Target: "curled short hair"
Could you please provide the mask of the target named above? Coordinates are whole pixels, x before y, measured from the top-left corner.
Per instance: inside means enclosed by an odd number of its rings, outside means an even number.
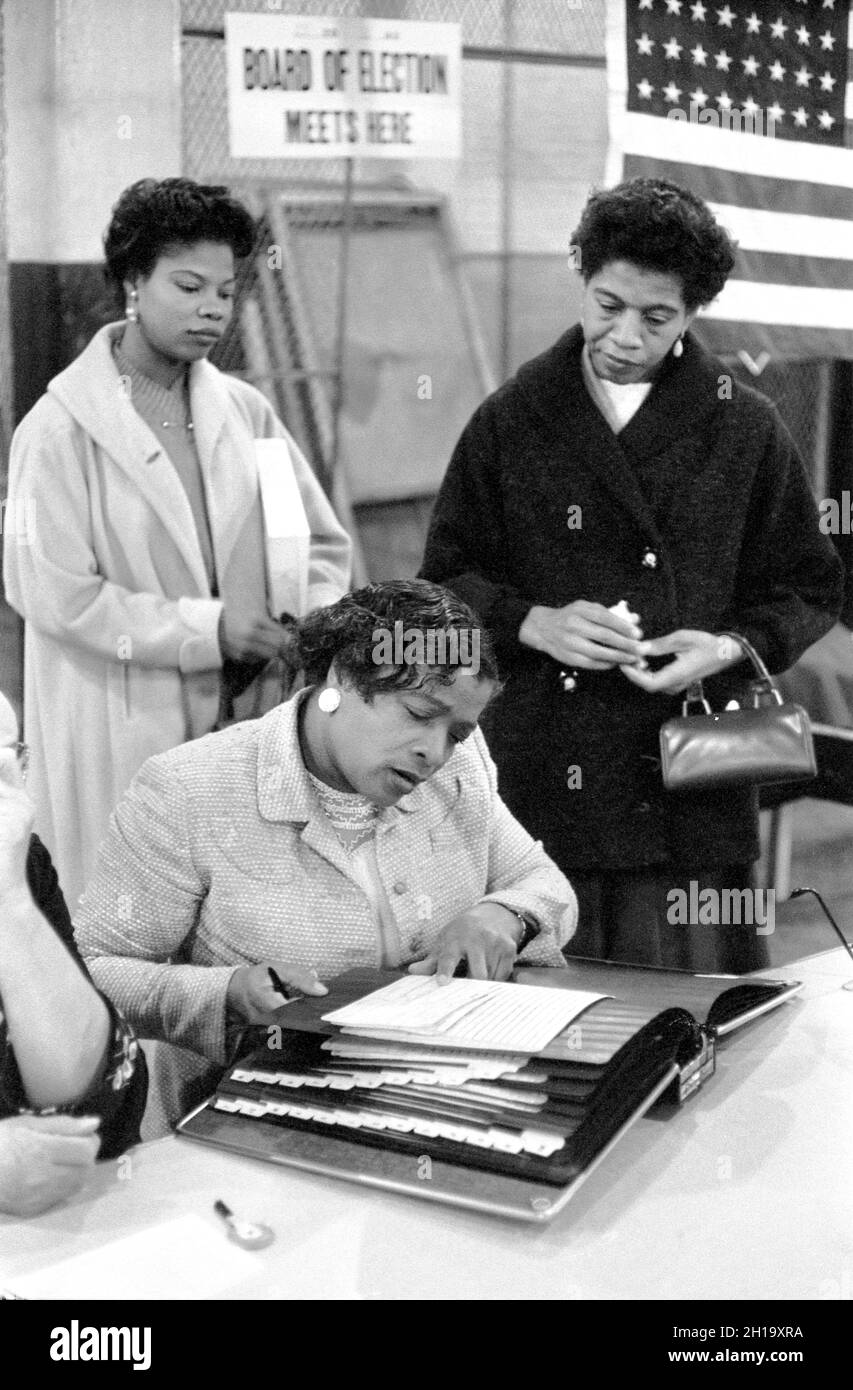
[[[492,642],[473,610],[445,588],[421,579],[373,583],[347,594],[333,604],[315,611],[299,624],[298,647],[307,683],[322,684],[333,665],[340,678],[369,703],[375,695],[422,685],[449,685],[459,669],[471,669],[471,633],[478,633],[478,679],[499,680]],[[436,634],[432,641],[433,655],[440,654],[436,663],[419,664],[411,660],[384,662],[380,640],[400,632],[401,640],[414,631],[423,635]],[[455,641],[447,639],[454,633],[458,634]],[[464,642],[458,635],[468,634]],[[425,641],[426,653],[431,645]]]
[[[161,255],[171,247],[191,245],[201,241],[228,244],[238,260],[250,254],[255,241],[256,225],[248,210],[221,185],[202,185],[185,178],[170,178],[159,181],[150,178],[140,180],[125,189],[114,206],[104,240],[107,279],[112,282],[119,296],[123,297],[123,285],[126,280],[150,275]]]
[[[608,263],[621,260],[680,279],[685,307],[690,311],[711,302],[721,291],[735,264],[736,243],[715,219],[707,205],[690,190],[666,179],[636,178],[591,195],[569,244],[579,252],[579,269],[586,282]]]

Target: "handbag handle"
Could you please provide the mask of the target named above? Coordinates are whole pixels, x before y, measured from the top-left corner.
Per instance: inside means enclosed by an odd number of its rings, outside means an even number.
[[[753,646],[744,636],[731,631],[724,631],[719,636],[729,638],[738,645],[753,665],[756,675],[751,683],[755,698],[755,707],[759,706],[762,696],[769,697],[781,706],[785,702],[766,665]],[[701,680],[695,682],[686,690],[682,708],[683,715],[688,715],[690,704],[701,703],[706,713],[711,713],[710,706],[705,698]]]

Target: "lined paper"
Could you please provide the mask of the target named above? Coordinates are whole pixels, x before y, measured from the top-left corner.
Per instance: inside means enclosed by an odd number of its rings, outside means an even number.
[[[544,1048],[583,1011],[607,996],[599,993],[457,978],[439,986],[435,976],[404,977],[356,1002],[325,1015],[323,1020],[340,1026],[347,1034],[431,1045],[513,1053],[536,1053]]]

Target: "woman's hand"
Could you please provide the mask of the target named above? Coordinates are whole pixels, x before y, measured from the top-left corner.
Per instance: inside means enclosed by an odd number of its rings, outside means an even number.
[[[686,690],[692,684],[738,663],[744,654],[732,638],[695,630],[678,630],[663,637],[640,643],[642,657],[674,654],[675,659],[656,672],[642,669],[624,667],[625,675],[634,684],[648,691],[671,694]]]
[[[618,666],[633,665],[641,660],[642,632],[635,624],[595,602],[577,600],[561,608],[533,606],[519,629],[519,640],[525,645],[545,652],[564,665],[591,670],[603,670]]]
[[[272,1016],[287,1002],[273,985],[269,973],[270,967],[293,993],[294,999],[300,995],[322,996],[328,993],[327,987],[320,982],[315,972],[277,960],[237,968],[229,980],[226,997],[227,1006],[251,1024],[264,1024],[275,1021]]]
[[[431,953],[424,959],[409,966],[409,973],[426,975],[435,974],[439,983],[445,982],[451,978],[460,962],[467,961],[469,978],[507,981],[514,968],[521,931],[519,920],[515,913],[497,903],[480,903],[455,917],[441,931]]]
[[[24,787],[21,773],[13,749],[0,749],[0,903],[8,902],[17,895],[28,901],[30,897],[26,876],[26,863],[34,818],[34,806]]]
[[[87,1116],[51,1115],[47,1116],[17,1116],[0,1120],[0,1211],[16,1216],[31,1216],[47,1210],[78,1191],[94,1167],[100,1143],[98,1134],[99,1118]]]
[[[231,613],[223,609],[219,622],[218,639],[223,658],[228,658],[236,661],[271,660],[284,649],[289,649],[288,638],[280,623],[274,620],[266,613],[254,616]]]

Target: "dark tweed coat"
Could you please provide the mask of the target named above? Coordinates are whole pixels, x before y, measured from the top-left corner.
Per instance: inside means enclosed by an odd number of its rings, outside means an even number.
[[[581,375],[582,332],[575,327],[486,400],[469,422],[454,453],[433,513],[421,575],[451,588],[474,608],[495,637],[506,686],[483,722],[507,804],[568,875],[670,864],[708,867],[752,860],[758,855],[756,797],[748,788],[690,795],[665,793],[661,780],[657,734],[663,720],[680,711],[680,699],[639,690],[618,670],[580,673],[575,692],[563,692],[557,662],[518,643],[517,632],[531,605],[559,607],[582,597],[609,606],[623,598],[639,614],[646,639],[684,628],[739,631],[750,639],[775,673],[783,670],[831,627],[841,607],[841,563],[818,525],[817,510],[794,445],[770,402],[726,377],[724,367],[687,335],[683,357],[667,360],[640,410],[616,438],[591,399]],[[716,707],[743,688],[744,665],[705,683]],[[581,507],[581,529],[568,525],[572,507]]]

